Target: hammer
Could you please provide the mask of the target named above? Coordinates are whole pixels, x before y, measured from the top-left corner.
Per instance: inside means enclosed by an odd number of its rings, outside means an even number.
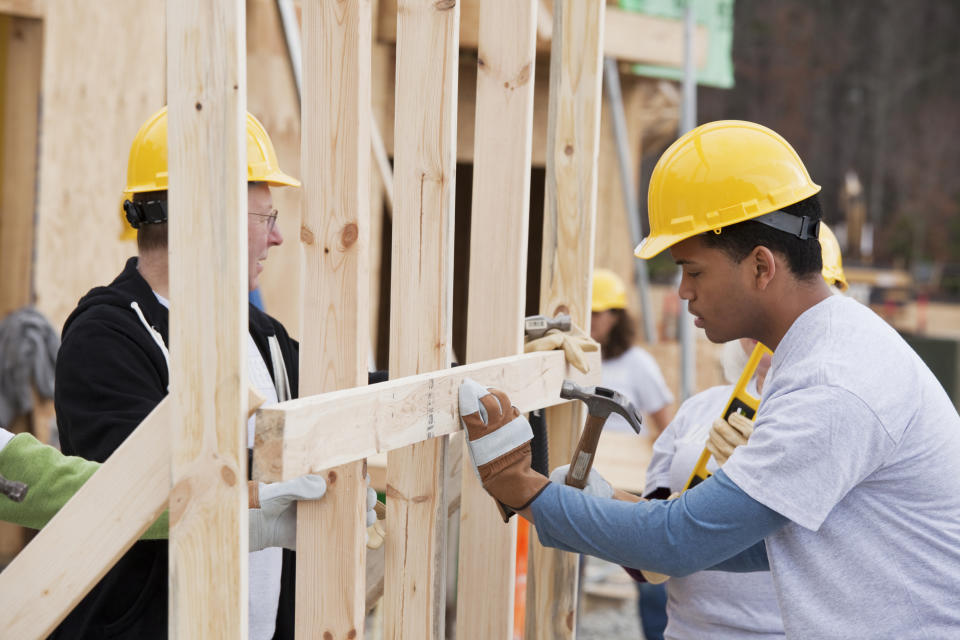
[[[572,459],[565,481],[567,485],[581,489],[585,487],[589,473],[593,463],[600,436],[605,423],[611,412],[615,412],[623,416],[631,427],[639,434],[641,427],[641,416],[626,397],[614,390],[602,387],[582,387],[569,380],[564,380],[559,397],[569,400],[581,400],[586,404],[588,415],[585,426]]]
[[[561,331],[569,331],[571,328],[571,317],[566,314],[560,314],[553,318],[543,315],[526,316],[524,323],[524,328],[525,334],[528,338],[533,339],[541,337],[550,329],[557,329]]]

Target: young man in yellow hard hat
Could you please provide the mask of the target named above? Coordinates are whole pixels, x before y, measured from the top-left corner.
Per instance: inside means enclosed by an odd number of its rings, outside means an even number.
[[[734,571],[771,570],[788,638],[952,638],[960,627],[956,587],[960,574],[960,475],[954,472],[960,453],[960,417],[936,378],[896,332],[866,307],[832,292],[821,276],[821,252],[817,240],[821,211],[815,186],[793,148],[775,132],[751,122],[723,121],[699,126],[676,141],[660,159],[651,178],[648,205],[651,233],[638,247],[637,256],[647,259],[668,248],[683,271],[679,292],[712,342],[752,338],[775,350],[752,436],[715,474],[675,500],[632,503],[613,500],[609,486],[596,472],[583,493],[550,481],[529,469],[527,430],[504,394],[467,383],[461,389],[461,413],[483,484],[506,512],[515,511],[535,523],[542,544],[591,554],[630,567],[679,577],[709,568]]]
[[[95,288],[85,295],[65,323],[56,369],[55,404],[63,452],[102,463],[167,394],[169,382],[168,360],[167,149],[167,112],[165,107],[146,121],[137,134],[131,147],[123,206],[126,219],[137,232],[138,256],[129,259],[120,275],[108,286]],[[94,637],[167,638],[168,559],[166,541],[139,541],[66,618],[53,636],[65,638]],[[271,140],[259,120],[247,114],[248,237],[249,289],[254,290],[269,249],[282,243],[270,187],[299,186],[299,182],[281,170]],[[271,547],[250,555],[250,638],[293,638],[294,558],[291,552]],[[278,321],[250,305],[247,354],[249,381],[269,403],[296,398],[298,383],[298,346]],[[248,424],[248,446],[253,444],[253,419]],[[172,212],[176,215],[203,215],[199,212]]]

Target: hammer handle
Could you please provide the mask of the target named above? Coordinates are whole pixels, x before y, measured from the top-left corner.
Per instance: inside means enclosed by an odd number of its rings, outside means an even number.
[[[588,415],[584,429],[572,458],[568,473],[565,479],[566,484],[582,490],[586,485],[590,470],[592,466],[602,430],[606,420],[606,416],[602,417]]]

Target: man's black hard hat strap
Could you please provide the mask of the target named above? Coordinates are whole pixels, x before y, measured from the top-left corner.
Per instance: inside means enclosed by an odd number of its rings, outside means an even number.
[[[798,237],[803,240],[818,238],[820,221],[804,216],[796,216],[777,210],[752,219],[752,220]]]
[[[123,206],[126,218],[130,224],[135,229],[139,229],[142,225],[163,223],[167,222],[167,201],[157,200],[136,203],[130,200],[125,200]]]

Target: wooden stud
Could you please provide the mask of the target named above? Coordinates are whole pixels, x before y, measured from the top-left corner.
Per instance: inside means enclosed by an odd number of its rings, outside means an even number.
[[[170,315],[172,431],[172,487],[170,501],[170,635],[174,638],[246,638],[248,629],[248,525],[247,521],[246,352],[248,338],[245,8],[242,0],[195,3],[191,0],[167,0],[167,29],[169,117],[170,281]]]
[[[459,5],[455,0],[400,0],[397,21],[394,195],[389,371],[395,378],[447,367],[451,332],[455,156]],[[432,425],[428,427],[428,440],[388,455],[388,465],[385,600],[385,638],[443,638],[444,631],[445,592],[442,573],[446,549],[447,506],[444,495],[447,437],[437,437]],[[404,535],[390,535],[389,531],[403,531]]]
[[[0,638],[40,638],[48,635],[156,519],[166,507],[170,491],[171,401],[165,398],[144,420],[67,504],[36,536],[0,575]]]
[[[368,270],[369,222],[371,13],[369,0],[350,0],[346,2],[307,2],[303,8],[303,125],[302,162],[304,186],[302,226],[300,236],[303,259],[300,364],[300,394],[305,395],[365,385],[367,380],[369,275]],[[360,638],[364,635],[366,560],[365,533],[366,489],[363,460],[356,460],[326,471],[327,492],[321,501],[298,503],[296,637]]]
[[[554,4],[554,23],[551,56],[546,185],[541,280],[541,313],[552,315],[562,312],[569,313],[576,324],[589,333],[591,277],[593,261],[603,50],[605,0],[557,0]],[[531,535],[530,568],[528,572],[526,638],[572,638],[575,633],[577,562],[576,555],[544,547]],[[546,418],[550,430],[549,455],[551,468],[570,461],[584,417],[582,403],[570,403],[547,411]]]
[[[467,339],[467,361],[475,362],[522,352],[529,203],[536,29],[536,0],[488,0],[480,9],[472,206]],[[457,638],[471,639],[506,638],[512,637],[516,535],[516,520],[504,526],[493,500],[485,493],[469,463],[462,474],[460,544],[458,580]]]

